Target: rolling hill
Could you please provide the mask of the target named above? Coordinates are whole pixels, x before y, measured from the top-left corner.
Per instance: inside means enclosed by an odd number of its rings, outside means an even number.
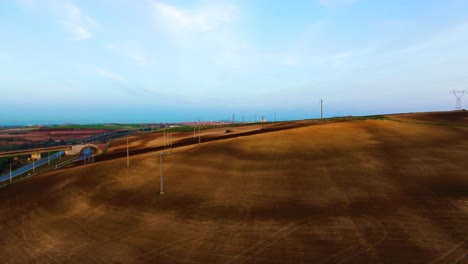
[[[205,131],[205,141],[198,145],[192,133],[174,134],[174,144],[169,155],[164,157],[165,195],[159,195],[159,149],[163,142],[160,134],[145,134],[132,137],[130,167],[126,167],[125,140],[114,140],[106,154],[95,163],[50,172],[0,188],[0,263],[7,263],[315,263],[468,263],[468,112],[447,112],[442,114],[426,113],[390,115],[384,120],[301,121],[268,125],[264,127],[234,128],[230,136],[219,130]]]

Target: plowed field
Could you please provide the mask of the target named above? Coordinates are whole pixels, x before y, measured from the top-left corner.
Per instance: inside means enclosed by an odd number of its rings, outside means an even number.
[[[455,126],[449,126],[390,120],[353,121],[321,124],[303,122],[293,128],[173,148],[170,155],[164,157],[165,195],[159,195],[159,154],[151,152],[131,156],[131,165],[126,167],[126,158],[114,158],[87,165],[47,173],[0,188],[0,263],[273,263],[468,263],[468,131],[465,114]],[[162,143],[156,137],[152,140],[145,134],[139,143],[133,143],[132,148],[150,148]],[[125,150],[123,139],[120,146],[113,146],[115,151]]]

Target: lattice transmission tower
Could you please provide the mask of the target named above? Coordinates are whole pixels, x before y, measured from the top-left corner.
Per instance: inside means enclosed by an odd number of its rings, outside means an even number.
[[[464,90],[458,90],[460,91],[453,90],[453,93],[456,98],[456,105],[455,109],[457,110],[461,110],[462,109],[461,104],[461,99],[463,96],[465,92]]]

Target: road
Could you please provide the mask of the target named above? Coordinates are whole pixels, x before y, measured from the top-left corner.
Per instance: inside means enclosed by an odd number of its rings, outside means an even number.
[[[14,171],[12,171],[12,173],[11,177],[13,178],[29,171],[33,171],[33,165],[35,169],[36,168],[47,163],[48,163],[49,158],[45,158],[34,162],[34,164],[29,164],[18,169]],[[52,155],[50,155],[50,161],[56,159],[65,154],[65,151],[60,151]],[[9,180],[10,176],[9,172],[8,174],[0,175],[0,182],[4,181]]]
[[[92,149],[88,147],[86,148],[84,148],[81,152],[79,157],[75,159],[75,161],[79,161],[90,158],[92,155]]]

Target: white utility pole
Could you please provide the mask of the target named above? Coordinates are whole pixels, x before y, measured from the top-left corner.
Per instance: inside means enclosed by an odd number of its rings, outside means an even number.
[[[169,152],[162,152],[161,150],[160,155],[160,193],[161,195],[164,194],[164,185],[163,168],[163,155],[168,155],[171,153]]]
[[[323,99],[320,99],[321,110],[320,114],[321,112],[321,119],[323,119]]]

